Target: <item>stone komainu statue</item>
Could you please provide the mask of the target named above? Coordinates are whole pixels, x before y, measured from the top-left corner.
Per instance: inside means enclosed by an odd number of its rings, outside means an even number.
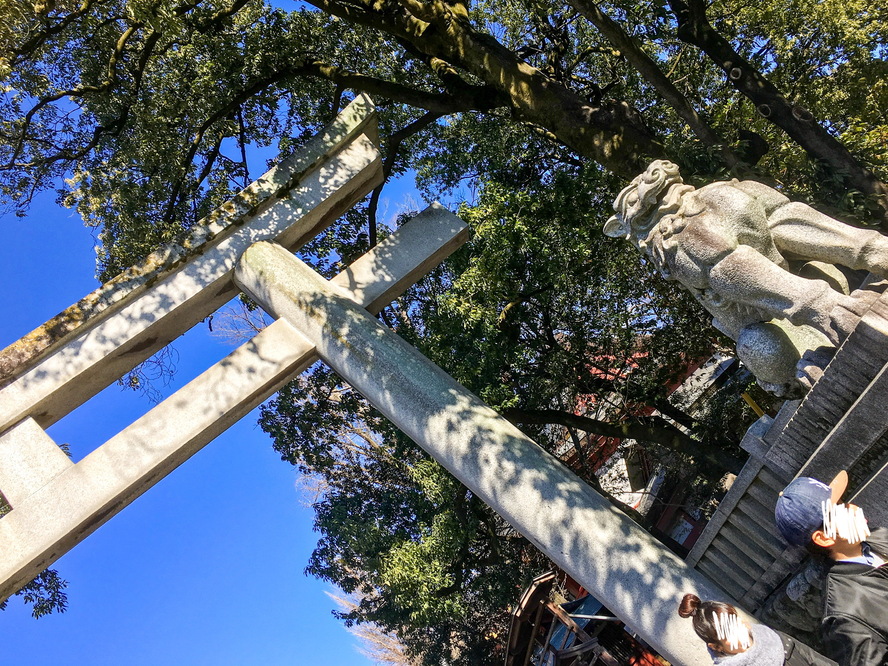
[[[605,235],[628,239],[647,255],[666,279],[680,281],[713,316],[713,325],[737,342],[737,354],[766,389],[785,397],[799,396],[816,380],[831,355],[886,285],[875,283],[868,288],[853,290],[866,276],[864,270],[882,277],[888,276],[888,238],[879,233],[846,225],[755,181],[716,182],[697,189],[683,182],[676,164],[658,159],[621,191],[614,203],[615,214],[604,226]]]

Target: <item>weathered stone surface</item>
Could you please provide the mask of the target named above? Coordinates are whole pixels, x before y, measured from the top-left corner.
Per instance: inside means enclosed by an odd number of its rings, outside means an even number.
[[[741,511],[735,511],[722,529],[734,537],[736,542],[739,539],[746,540],[752,549],[765,553],[768,557],[767,561],[763,561],[761,565],[765,569],[777,557],[781,554],[785,547],[779,535],[758,528],[758,525]]]
[[[375,142],[375,107],[367,95],[360,95],[326,128],[292,156],[284,160],[197,224],[179,241],[164,247],[151,254],[141,264],[131,267],[41,326],[0,352],[0,388],[17,376],[28,370],[34,363],[75,336],[84,326],[94,325],[143,293],[153,284],[161,280],[191,257],[206,251],[253,217],[285,197],[304,176],[361,133],[370,130]]]
[[[693,592],[704,598],[723,598],[723,593],[578,478],[574,474],[472,394],[282,248],[262,242],[251,247],[240,260],[235,279],[266,310],[290,322],[312,342],[329,365],[419,445],[657,649],[675,664],[712,664],[708,654],[689,623],[676,615],[677,604],[685,592]]]
[[[62,450],[32,419],[28,418],[0,436],[0,492],[13,509],[31,494],[73,465],[72,461]]]
[[[717,547],[714,546],[706,551],[704,558],[712,562],[717,565],[720,573],[714,580],[721,584],[729,581],[740,590],[748,589],[755,579],[750,577],[748,573],[737,567],[732,556],[723,552]]]
[[[888,526],[888,461],[886,461],[858,491],[852,496],[851,501],[859,506],[864,507],[869,521],[873,525]]]
[[[773,424],[773,419],[766,415],[760,418],[751,426],[748,429],[740,443],[740,447],[752,456],[763,459],[770,447],[764,440],[765,435]]]
[[[872,429],[868,424],[884,421],[884,409],[879,407],[888,396],[877,379],[888,361],[888,309],[885,302],[888,298],[884,294],[864,316],[836,353],[821,379],[805,397],[782,432],[775,440],[766,459],[795,476],[820,449],[824,452],[818,457],[822,460],[827,451],[838,452],[842,462],[827,466],[819,465],[816,476],[824,475],[830,478],[841,469],[851,468],[857,458],[850,455],[856,442],[849,442],[849,448],[845,448],[841,432],[847,429]],[[831,439],[839,445],[822,447],[836,427],[840,429]],[[869,409],[860,409],[869,402]],[[875,440],[870,438],[867,446]],[[855,416],[845,417],[853,412]]]
[[[0,493],[12,488],[12,511],[0,519],[0,600],[5,599],[232,424],[318,359],[312,346],[285,321],[277,321],[76,464],[72,464],[44,432],[30,419],[0,437],[0,463],[4,464],[11,449],[25,466],[22,470],[3,467],[0,477]],[[426,210],[331,281],[342,293],[375,311],[402,292],[421,273],[440,262],[466,239],[466,225],[438,205]],[[66,460],[60,468],[52,458],[53,450]],[[24,480],[12,474],[18,470],[24,472]],[[34,473],[47,469],[35,482]],[[19,449],[30,440],[37,444]]]
[[[822,612],[822,583],[825,572],[818,562],[808,561],[796,575],[792,576],[778,593],[773,594],[759,614],[760,619],[768,625],[791,634],[816,649],[820,648],[820,623]]]
[[[884,409],[888,401],[888,366],[885,366],[832,428],[801,468],[798,475],[830,480],[839,471],[856,465],[872,446],[879,441],[888,429],[888,410]]]
[[[360,303],[370,312],[375,314],[393,300],[393,294],[398,295],[437,265],[447,256],[468,239],[468,226],[438,203],[433,203],[395,233],[376,245],[370,253],[346,268],[333,279],[332,283],[348,290],[356,303]]]
[[[731,575],[725,575],[723,566],[717,562],[712,561],[709,557],[705,557],[699,561],[695,567],[696,569],[714,581],[718,581],[718,585],[723,591],[721,595],[712,598],[719,600],[724,600],[726,596],[732,598],[739,598],[745,589],[745,584],[736,582]]]
[[[603,228],[606,235],[629,239],[653,261],[666,279],[680,281],[713,316],[713,325],[737,342],[737,354],[767,390],[786,396],[802,393],[819,373],[836,345],[848,334],[879,295],[875,290],[860,290],[849,293],[847,274],[835,268],[834,263],[852,271],[869,271],[884,277],[888,272],[888,239],[875,231],[852,228],[801,203],[793,202],[774,189],[754,181],[715,182],[698,189],[684,183],[675,164],[658,159],[619,194],[614,204],[616,213]]]
[[[751,458],[745,465],[720,503],[719,507],[708,523],[686,558],[687,563],[693,566],[698,563],[717,535],[722,527],[745,493],[748,486],[752,483],[762,466],[761,459]]]
[[[194,250],[188,262],[177,262],[171,271],[163,272],[163,278],[149,284],[140,278],[129,296],[104,309],[101,316],[92,317],[71,335],[64,337],[65,343],[31,364],[0,391],[0,432],[26,416],[32,416],[42,427],[46,427],[88,399],[203,319],[238,293],[231,280],[234,263],[242,252],[254,241],[275,239],[287,247],[297,247],[315,235],[381,180],[381,166],[377,148],[365,134],[359,134],[319,162],[311,161],[314,167],[300,178],[295,188],[246,219],[234,222],[227,218],[226,234],[215,234],[212,241]],[[265,188],[278,192],[277,179]]]
[[[732,577],[728,589],[769,624],[789,632],[815,645],[819,623],[821,572],[817,562],[811,562],[803,549],[789,547],[776,533],[773,521],[773,501],[793,476],[804,475],[827,481],[843,468],[849,471],[849,499],[864,508],[871,525],[888,525],[888,412],[885,408],[888,396],[888,297],[884,292],[842,343],[819,380],[800,403],[786,404],[765,435],[759,428],[751,429],[747,441],[758,455],[749,460],[691,553],[701,571],[720,580],[729,573],[724,569],[732,565],[725,558],[721,566],[708,554],[722,534],[741,546],[760,571],[757,576],[747,565],[743,572],[755,579],[744,584]],[[768,449],[762,460],[760,453],[763,448]],[[738,483],[754,476],[748,484]]]

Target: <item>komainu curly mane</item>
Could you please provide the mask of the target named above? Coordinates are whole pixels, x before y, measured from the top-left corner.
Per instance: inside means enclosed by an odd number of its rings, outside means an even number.
[[[648,168],[619,193],[614,203],[615,214],[605,226],[604,233],[609,236],[626,238],[634,243],[643,252],[650,241],[650,234],[655,225],[666,216],[668,222],[679,211],[684,195],[693,190],[693,186],[685,185],[680,175],[678,166],[670,161],[656,160],[650,164]]]

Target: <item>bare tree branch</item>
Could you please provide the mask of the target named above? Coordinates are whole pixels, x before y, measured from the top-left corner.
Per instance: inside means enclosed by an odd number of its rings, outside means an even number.
[[[374,247],[377,242],[377,221],[376,216],[380,194],[393,169],[400,148],[403,141],[412,136],[439,119],[443,114],[430,111],[389,137],[387,144],[387,156],[383,163],[383,183],[373,190],[368,207],[368,227],[369,247]]]
[[[626,422],[620,423],[610,423],[596,419],[556,410],[524,410],[516,408],[508,408],[500,412],[504,417],[513,422],[529,424],[552,424],[575,428],[597,435],[622,439],[631,439],[659,444],[684,455],[688,455],[712,470],[737,472],[742,468],[743,461],[726,452],[713,447],[706,446],[671,427],[653,427]]]

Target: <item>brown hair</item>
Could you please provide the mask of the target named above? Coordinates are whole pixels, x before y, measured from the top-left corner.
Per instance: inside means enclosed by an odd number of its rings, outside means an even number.
[[[692,617],[694,630],[699,637],[707,643],[719,643],[718,633],[712,618],[715,613],[726,613],[737,616],[737,611],[732,605],[715,601],[702,601],[695,594],[686,594],[679,605],[678,614],[685,618]]]

